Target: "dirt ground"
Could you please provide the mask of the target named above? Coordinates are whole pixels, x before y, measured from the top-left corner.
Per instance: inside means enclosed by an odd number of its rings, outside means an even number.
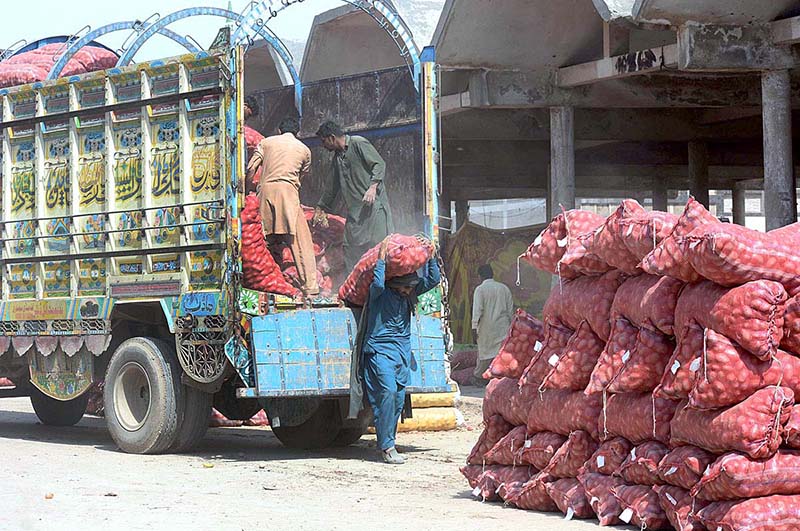
[[[27,399],[0,399],[0,459],[3,481],[0,491],[0,529],[89,529],[252,530],[256,529],[329,530],[420,529],[453,530],[486,529],[577,530],[597,529],[594,522],[567,522],[559,515],[543,515],[475,501],[458,469],[480,433],[480,390],[466,387],[461,407],[468,426],[452,432],[399,434],[398,448],[410,458],[406,465],[393,467],[376,461],[375,436],[365,435],[357,446],[309,453],[284,449],[268,428],[212,428],[196,452],[185,455],[137,456],[118,452],[106,430],[103,419],[87,417],[71,429],[40,426]]]

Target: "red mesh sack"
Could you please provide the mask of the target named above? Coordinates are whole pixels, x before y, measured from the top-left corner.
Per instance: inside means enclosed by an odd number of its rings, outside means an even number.
[[[570,238],[568,247],[561,260],[558,265],[559,276],[565,279],[572,279],[581,276],[594,276],[603,274],[614,268],[606,262],[596,253],[597,249],[592,243],[593,234],[589,233],[574,238]]]
[[[634,348],[627,357],[623,355],[621,367],[607,388],[609,393],[624,393],[651,392],[656,388],[661,380],[666,367],[675,347],[674,342],[668,337],[659,332],[655,332],[647,329],[641,329],[638,334],[636,344]]]
[[[386,262],[386,278],[388,279],[412,273],[423,267],[432,256],[432,246],[421,243],[416,237],[394,234],[389,237]],[[339,290],[339,298],[357,306],[363,306],[366,302],[369,292],[369,287],[373,280],[373,271],[378,259],[380,245],[377,245],[364,254]]]
[[[485,463],[485,455],[493,448],[495,444],[512,430],[513,426],[509,423],[505,421],[501,415],[492,415],[485,422],[485,428],[472,450],[466,462],[471,465],[481,465]]]
[[[707,505],[707,503],[694,500],[691,496],[688,491],[675,486],[665,485],[660,485],[653,487],[654,492],[658,495],[660,504],[666,515],[670,523],[676,531],[706,531],[706,528],[699,523],[695,521],[694,513]]]
[[[505,501],[521,509],[546,512],[557,512],[558,508],[550,497],[547,492],[547,484],[555,480],[546,474],[540,473],[532,478],[517,491],[509,496]]]
[[[650,440],[657,440],[666,444],[670,441],[670,424],[680,403],[671,400],[653,397],[651,393],[627,393],[608,396],[600,419],[601,431],[604,441],[616,437],[622,437],[635,444],[641,444]]]
[[[568,440],[558,449],[549,463],[542,471],[556,478],[575,478],[584,464],[598,448],[598,443],[587,433],[583,431],[575,431],[569,435]]]
[[[585,431],[596,441],[599,437],[597,420],[602,410],[601,395],[586,396],[582,393],[559,390],[548,390],[534,394],[529,412],[527,425],[529,434],[545,431],[568,435],[577,430]]]
[[[780,449],[772,458],[757,461],[739,453],[731,453],[723,455],[712,464],[697,485],[692,489],[691,494],[701,500],[718,501],[761,497],[779,494],[787,495],[800,494],[800,451]]]
[[[670,213],[658,211],[651,211],[633,217],[620,220],[620,229],[623,236],[623,241],[630,252],[640,261],[651,252],[666,238],[672,233],[679,217]]]
[[[589,383],[591,375],[605,344],[591,329],[586,321],[583,321],[565,346],[560,356],[555,353],[548,358],[547,363],[552,367],[543,380],[540,389],[560,389],[578,391],[584,390]]]
[[[520,474],[517,479],[510,480],[502,483],[497,487],[496,491],[499,498],[505,502],[511,498],[515,497],[520,492],[523,487],[530,479],[531,474],[529,472],[526,479],[526,474]],[[536,472],[531,469],[530,472]]]
[[[545,337],[542,346],[538,352],[535,352],[519,380],[519,385],[526,388],[537,389],[541,386],[543,380],[553,368],[553,360],[557,360],[561,358],[567,344],[574,333],[574,331],[559,324],[551,323],[545,324]]]
[[[686,238],[689,242],[689,258],[693,268],[702,276],[724,286],[735,286],[759,279],[773,280],[782,283],[791,297],[800,292],[800,256],[797,252],[798,237],[777,237],[734,224],[720,224],[696,229]]]
[[[485,379],[506,377],[519,378],[535,354],[541,351],[544,337],[544,326],[540,321],[521,309],[518,309],[512,322],[507,336],[490,366],[483,375]]]
[[[566,515],[566,520],[570,520],[573,518],[584,519],[593,518],[595,514],[588,500],[584,489],[576,478],[563,478],[555,481],[546,485],[547,493],[555,503],[560,511]]]
[[[631,351],[635,348],[639,330],[624,318],[619,317],[613,320],[613,327],[609,340],[597,361],[590,378],[590,382],[584,391],[587,395],[601,392],[605,390],[631,355]]]
[[[513,466],[519,464],[519,454],[525,444],[526,436],[526,427],[523,425],[514,428],[497,442],[485,455],[485,460],[487,464],[509,465]]]
[[[783,438],[786,446],[796,449],[800,449],[800,406],[793,406],[789,419],[784,428]]]
[[[249,126],[245,125],[244,128],[244,136],[246,147],[246,155],[248,162],[249,162],[259,144],[264,137],[261,133]],[[254,184],[259,184],[263,165],[254,173],[252,180]]]
[[[719,454],[731,451],[737,451],[745,453],[756,459],[763,459],[774,455],[780,445],[782,429],[788,420],[794,400],[794,394],[791,389],[780,387],[768,387],[757,392],[741,403],[726,409],[716,410],[697,410],[686,407],[679,409],[671,423],[671,441],[673,445],[691,444]]]
[[[697,519],[708,529],[716,531],[796,531],[800,523],[800,496],[785,496],[774,496],[729,502],[722,502],[712,503],[697,513]]]
[[[661,460],[669,453],[669,449],[662,443],[655,441],[649,441],[631,449],[626,459],[614,474],[620,477],[628,484],[649,485],[655,485],[663,483],[658,473],[658,466]]]
[[[508,422],[515,426],[526,424],[528,415],[536,389],[520,388],[516,379],[508,378],[492,379],[486,387],[483,404],[483,411],[484,421],[488,420],[491,416],[499,414]]]
[[[613,267],[631,274],[635,274],[640,271],[638,266],[641,260],[631,253],[625,242],[622,224],[624,220],[632,219],[646,214],[646,210],[636,201],[632,199],[627,199],[622,201],[619,207],[613,212],[597,230],[582,238],[585,247],[593,252],[603,261]],[[564,262],[568,261],[565,256]]]
[[[25,65],[21,64],[8,64],[5,62],[0,65],[0,87],[5,88],[32,83],[43,80],[47,77],[49,71],[45,68],[40,66],[29,64]]]
[[[704,329],[695,324],[691,324],[683,329],[677,340],[677,346],[672,356],[667,363],[660,383],[654,392],[655,397],[679,400],[688,398],[700,368],[704,342]]]
[[[706,469],[715,459],[714,455],[700,448],[693,446],[683,446],[670,451],[661,461],[658,466],[659,477],[666,483],[679,487],[688,491],[699,481]]]
[[[710,224],[719,224],[718,220],[700,203],[690,197],[682,214],[678,219],[671,234],[665,238],[653,251],[643,258],[641,266],[646,273],[673,277],[686,282],[693,282],[699,280],[700,276],[693,268],[689,261],[688,252],[688,243],[685,239],[692,231],[699,227]]]
[[[587,473],[596,473],[608,475],[614,474],[628,457],[629,453],[633,447],[632,443],[621,437],[617,437],[602,443],[591,457],[585,464],[583,471]]]
[[[451,370],[450,378],[461,386],[466,386],[471,385],[472,379],[474,375],[474,367],[467,367],[461,369]]]
[[[459,468],[459,470],[462,474],[467,480],[471,489],[477,486],[480,476],[484,473],[485,469],[482,465],[466,465]]]
[[[277,264],[268,250],[264,239],[258,199],[255,194],[249,194],[245,201],[245,207],[241,213],[242,243],[241,247],[242,261],[243,285],[248,288],[258,291],[274,293],[293,297],[299,294],[299,290],[287,282]]]
[[[481,497],[483,501],[496,501],[501,499],[500,494],[501,487],[507,484],[512,484],[519,483],[523,484],[530,480],[532,473],[530,467],[510,466],[500,466],[487,469],[480,477],[476,486],[473,491],[473,495],[477,497]],[[507,492],[504,493],[508,496]]]
[[[674,326],[675,311],[679,295],[685,283],[673,278],[643,274],[629,279],[622,283],[616,293],[611,312],[612,318],[618,316],[624,317],[635,326],[661,332],[667,335],[675,335]]]
[[[558,322],[573,330],[577,329],[581,322],[586,320],[594,333],[598,335],[602,340],[607,341],[611,331],[610,317],[611,309],[617,289],[627,277],[624,273],[617,271],[611,271],[599,277],[582,277],[563,282],[552,290],[544,307],[543,314],[545,322]]]
[[[547,467],[554,455],[564,444],[567,440],[566,436],[550,432],[541,432],[535,434],[524,443],[524,447],[520,455],[520,460],[524,463],[532,465],[536,469],[541,470]]]
[[[244,426],[257,427],[262,427],[269,426],[269,420],[266,412],[262,409],[254,415],[249,419],[244,421]]]
[[[784,321],[784,330],[783,337],[781,341],[781,348],[782,348],[800,356],[800,297],[795,296],[788,300],[785,308]]]
[[[675,311],[676,336],[685,327],[694,322],[705,328],[711,329],[730,338],[745,349],[761,359],[769,359],[776,351],[783,335],[783,315],[787,296],[784,289],[779,283],[766,280],[759,280],[733,288],[726,288],[708,281],[687,285],[680,296]]]
[[[631,486],[624,485],[611,488],[612,493],[619,503],[621,511],[619,518],[622,522],[635,525],[641,528],[650,530],[671,529],[669,522],[659,502],[659,497],[650,486],[635,485]]]
[[[450,357],[450,364],[451,370],[470,368],[474,368],[477,364],[477,351],[472,350],[470,351],[462,351],[453,353]]]
[[[218,427],[239,427],[243,425],[243,421],[237,420],[230,420],[228,419],[218,411],[214,408],[212,408],[210,417],[209,422],[209,427],[215,428]]]
[[[534,241],[522,257],[534,267],[553,274],[558,274],[558,264],[568,247],[570,239],[591,232],[604,223],[605,217],[590,211],[578,210],[570,210],[558,214]]]
[[[792,389],[795,393],[800,392],[800,358],[779,350],[773,360],[761,361],[733,343],[727,338],[711,330],[706,331],[706,346],[701,363],[701,367],[690,395],[689,406],[698,409],[713,409],[731,406],[744,400],[758,390],[771,385],[781,385]]]
[[[618,518],[622,510],[618,501],[612,493],[612,488],[623,486],[624,482],[619,478],[593,473],[584,473],[579,476],[578,479],[585,492],[592,508],[597,516],[600,526],[608,526],[615,525],[620,523]]]

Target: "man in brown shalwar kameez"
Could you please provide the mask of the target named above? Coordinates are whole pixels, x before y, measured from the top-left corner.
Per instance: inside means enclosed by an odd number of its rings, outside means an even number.
[[[301,182],[310,171],[311,161],[311,150],[296,137],[300,126],[296,119],[288,118],[281,122],[279,129],[280,134],[265,138],[260,142],[248,164],[247,171],[247,180],[251,179],[259,167],[263,166],[259,183],[260,210],[265,235],[270,242],[283,240],[287,242],[291,249],[305,296],[312,297],[319,294],[316,265],[312,236],[300,202],[299,193]]]

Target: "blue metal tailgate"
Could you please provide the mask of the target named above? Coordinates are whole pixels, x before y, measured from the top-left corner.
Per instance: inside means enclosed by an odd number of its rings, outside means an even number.
[[[256,395],[266,397],[342,395],[349,393],[350,364],[352,349],[356,339],[357,325],[352,310],[343,308],[290,311],[252,318],[253,345],[256,368],[255,373]],[[413,393],[450,392],[445,373],[446,354],[442,320],[434,317],[417,315],[412,321],[412,356],[411,379],[408,391]]]

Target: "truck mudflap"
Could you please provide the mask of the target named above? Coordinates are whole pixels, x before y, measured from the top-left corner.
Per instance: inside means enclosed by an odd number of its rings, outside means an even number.
[[[347,308],[333,308],[292,311],[256,317],[252,319],[252,345],[255,363],[255,387],[246,395],[262,397],[326,396],[348,395],[349,387],[351,353],[356,340],[357,326],[353,311]],[[412,320],[412,364],[408,393],[429,393],[451,391],[446,374],[445,330],[441,318],[416,314]]]

